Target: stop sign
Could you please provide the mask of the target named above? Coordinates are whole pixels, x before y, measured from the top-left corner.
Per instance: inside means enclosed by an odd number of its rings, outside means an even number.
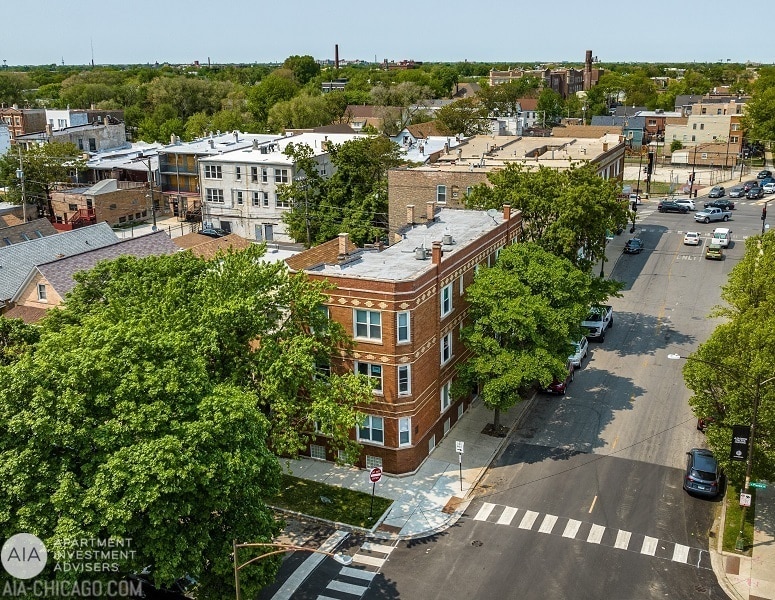
[[[369,477],[371,482],[374,483],[379,482],[382,476],[382,469],[378,467],[375,467],[370,470],[370,474]]]

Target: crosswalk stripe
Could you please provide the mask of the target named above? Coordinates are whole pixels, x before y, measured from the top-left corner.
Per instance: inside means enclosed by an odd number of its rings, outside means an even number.
[[[355,595],[359,597],[363,595],[368,588],[368,586],[361,586],[342,582],[335,580],[327,584],[327,589],[330,589],[339,592]]]
[[[538,512],[530,511],[526,511],[526,513],[523,517],[519,525],[519,528],[524,529],[531,529],[535,521],[540,514]]]
[[[570,519],[569,520],[563,532],[562,536],[568,538],[575,538],[576,534],[577,534],[581,524],[581,521]]]
[[[630,541],[631,536],[631,532],[623,530],[619,530],[617,536],[616,541],[614,547],[621,549],[627,549]]]
[[[644,536],[644,538],[641,550],[641,554],[645,554],[647,555],[654,556],[657,548],[658,539],[648,536]]]
[[[343,567],[340,572],[340,575],[352,578],[362,579],[370,581],[377,575],[377,572],[360,569],[349,567]]]
[[[550,534],[558,518],[558,517],[554,515],[546,514],[538,531],[542,533]]]
[[[394,547],[376,543],[365,541],[361,546],[362,550],[378,552],[384,554],[389,554],[393,551]]]
[[[497,522],[498,524],[509,525],[518,511],[518,509],[511,507],[506,507]]]
[[[386,559],[358,553],[353,556],[353,562],[377,567],[381,568],[386,561]]]
[[[600,544],[604,532],[606,528],[603,525],[593,524],[587,538],[587,542],[596,544]]]
[[[690,548],[687,546],[679,544],[675,544],[672,560],[676,562],[687,563]]]
[[[495,506],[494,504],[488,503],[485,502],[480,509],[474,518],[474,520],[485,521],[493,510]]]

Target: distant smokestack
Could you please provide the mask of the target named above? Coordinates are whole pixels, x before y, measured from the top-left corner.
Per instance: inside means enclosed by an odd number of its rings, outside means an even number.
[[[335,69],[338,70],[339,68],[339,48],[337,43],[335,46]]]

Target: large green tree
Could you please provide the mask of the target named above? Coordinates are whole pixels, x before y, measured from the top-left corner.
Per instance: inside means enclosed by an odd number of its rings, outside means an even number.
[[[494,411],[494,431],[500,431],[500,413],[519,402],[535,382],[545,388],[555,378],[562,379],[567,372],[567,358],[571,350],[570,340],[580,337],[580,324],[586,314],[592,298],[592,278],[565,259],[555,256],[534,243],[526,242],[509,246],[502,250],[495,265],[490,268],[479,267],[473,284],[466,289],[472,324],[463,329],[463,342],[473,355],[461,366],[459,386],[468,389],[478,384],[484,404]]]
[[[442,131],[447,135],[456,135],[461,133],[465,136],[471,136],[486,133],[489,125],[487,109],[474,97],[462,99],[447,105],[438,110],[436,114],[436,121]]]
[[[753,478],[771,480],[775,475],[775,353],[775,340],[772,335],[775,324],[775,277],[770,266],[775,258],[775,233],[769,232],[762,236],[749,237],[746,241],[746,250],[743,260],[735,266],[722,290],[722,298],[727,303],[713,314],[726,318],[687,360],[683,370],[686,383],[693,393],[690,403],[697,417],[712,418],[706,431],[708,444],[715,452],[732,482],[739,484],[743,481],[745,463],[728,460],[733,425],[749,425],[754,422],[754,408],[758,397],[754,441]]]
[[[741,120],[744,128],[747,139],[769,142],[770,148],[775,149],[775,68],[770,67],[760,69],[760,77],[755,83],[752,98],[745,104],[745,112]]]
[[[280,470],[276,455],[294,454],[306,445],[316,427],[347,453],[356,447],[348,437],[362,417],[354,407],[371,399],[371,388],[359,375],[322,376],[317,367],[348,346],[341,329],[320,310],[327,289],[261,260],[263,248],[257,246],[204,261],[188,253],[142,259],[124,257],[77,276],[78,284],[61,309],[52,311],[40,324],[40,341],[0,370],[0,479],[0,527],[5,532],[28,531],[40,536],[51,548],[67,539],[129,537],[135,555],[120,563],[121,576],[151,564],[156,584],[167,585],[185,573],[200,581],[199,598],[222,598],[232,595],[231,541],[267,542],[278,528],[264,501],[277,490]],[[249,591],[274,579],[277,563],[263,561],[243,573],[243,589]],[[51,572],[51,578],[69,575]]]

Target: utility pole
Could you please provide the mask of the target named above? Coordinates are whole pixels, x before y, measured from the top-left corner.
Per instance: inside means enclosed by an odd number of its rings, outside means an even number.
[[[27,223],[26,208],[25,181],[23,167],[21,145],[18,146],[19,162],[19,169],[17,172],[17,177],[20,181],[21,185],[21,193],[23,213],[23,221]]]

